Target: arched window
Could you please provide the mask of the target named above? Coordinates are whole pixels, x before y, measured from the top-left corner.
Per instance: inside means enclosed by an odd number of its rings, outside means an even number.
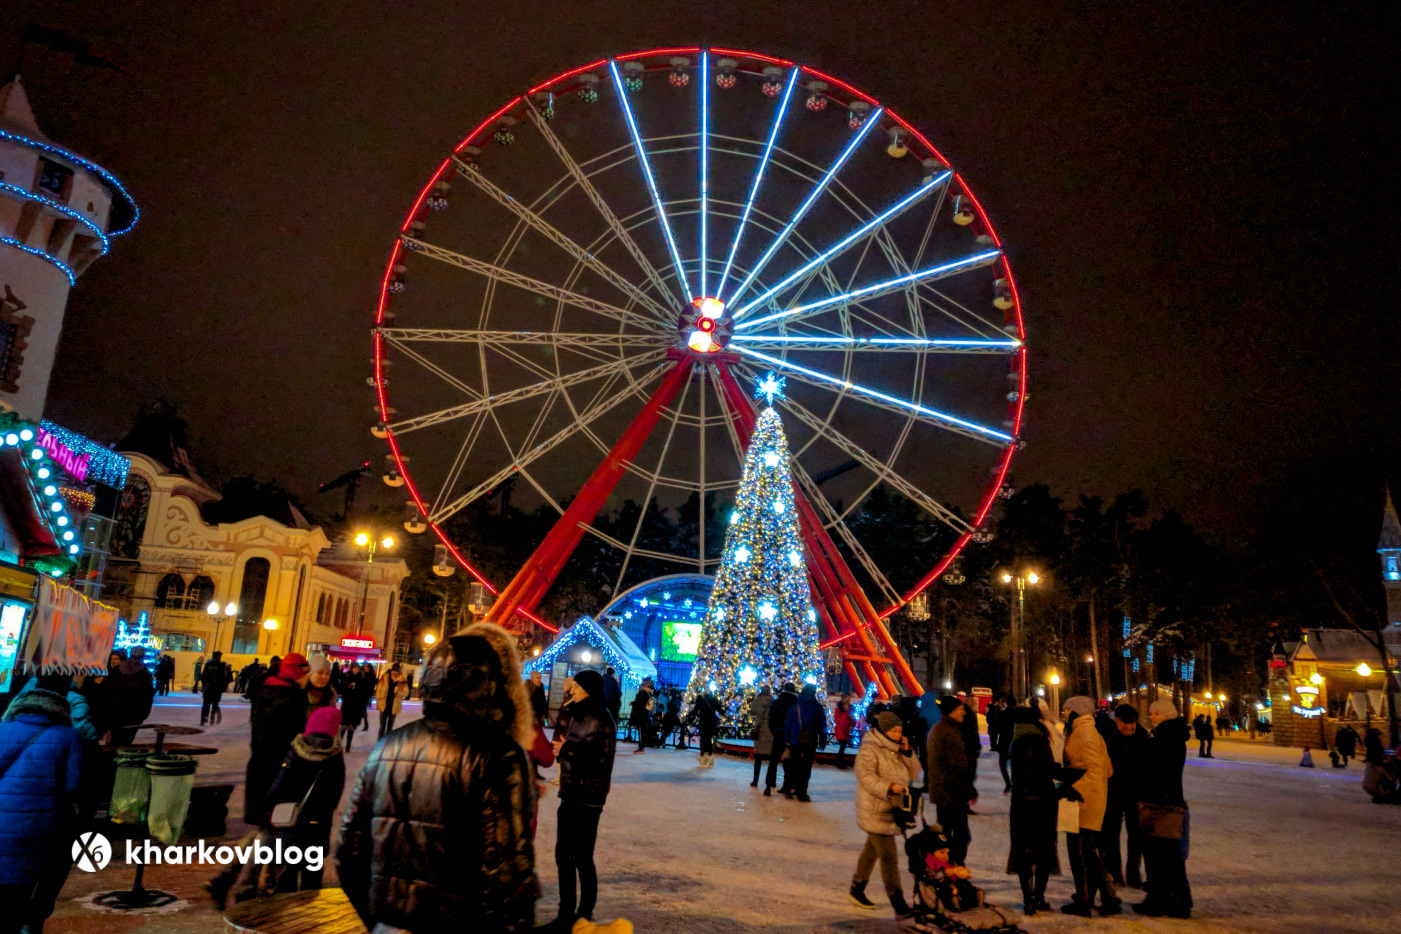
[[[161,608],[184,609],[185,582],[182,576],[173,572],[165,575],[160,581],[157,586],[155,608]]]
[[[257,654],[267,587],[270,575],[270,563],[266,558],[256,557],[247,560],[245,564],[231,651],[236,654]]]
[[[186,591],[185,604],[186,608],[192,610],[204,610],[215,597],[215,584],[209,576],[201,575],[194,578]]]
[[[338,624],[339,628],[343,629],[347,628],[349,606],[346,600],[342,598],[339,603],[338,614]]]
[[[326,593],[319,594],[315,619],[318,624],[324,623],[325,619],[326,599]]]
[[[291,625],[291,640],[295,645],[295,638],[298,625],[300,621],[300,614],[306,582],[306,567],[304,564],[299,570],[296,594]]]

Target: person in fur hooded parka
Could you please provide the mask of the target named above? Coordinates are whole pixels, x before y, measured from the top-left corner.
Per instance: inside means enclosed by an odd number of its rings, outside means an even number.
[[[539,895],[530,825],[536,789],[527,753],[533,731],[533,716],[516,655],[515,639],[499,626],[481,623],[464,628],[432,651],[422,677],[423,718],[385,736],[372,753],[345,808],[337,851],[340,885],[369,929],[378,923],[420,932],[459,930],[518,932],[532,929],[534,901]]]

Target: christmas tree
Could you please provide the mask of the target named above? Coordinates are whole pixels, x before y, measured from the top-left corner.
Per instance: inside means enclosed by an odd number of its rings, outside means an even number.
[[[728,719],[743,730],[748,730],[748,700],[765,684],[777,691],[784,682],[819,684],[824,670],[801,541],[789,464],[788,444],[773,401],[781,395],[784,381],[770,373],[758,386],[758,396],[769,403],[759,417],[749,446],[715,586],[710,597],[700,643],[687,694],[687,707],[698,692],[710,686]]]

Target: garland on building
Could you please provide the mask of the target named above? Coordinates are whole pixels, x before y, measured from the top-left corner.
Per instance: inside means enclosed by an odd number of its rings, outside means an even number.
[[[688,707],[698,692],[708,687],[720,702],[727,720],[744,731],[748,729],[748,700],[765,684],[777,690],[785,682],[819,684],[824,671],[796,512],[787,441],[773,401],[781,396],[783,381],[770,373],[759,385],[757,394],[770,403],[759,417],[747,454],[720,566],[708,606],[700,644],[686,698]]]

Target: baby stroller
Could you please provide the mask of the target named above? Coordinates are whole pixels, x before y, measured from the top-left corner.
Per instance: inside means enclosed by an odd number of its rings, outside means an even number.
[[[984,891],[968,880],[946,870],[958,868],[947,864],[948,839],[936,824],[933,828],[926,823],[921,831],[908,837],[905,846],[910,871],[915,880],[913,911],[902,923],[902,930],[922,934],[967,934],[978,930],[995,934],[1026,934],[1015,922],[1016,914],[986,905]]]

